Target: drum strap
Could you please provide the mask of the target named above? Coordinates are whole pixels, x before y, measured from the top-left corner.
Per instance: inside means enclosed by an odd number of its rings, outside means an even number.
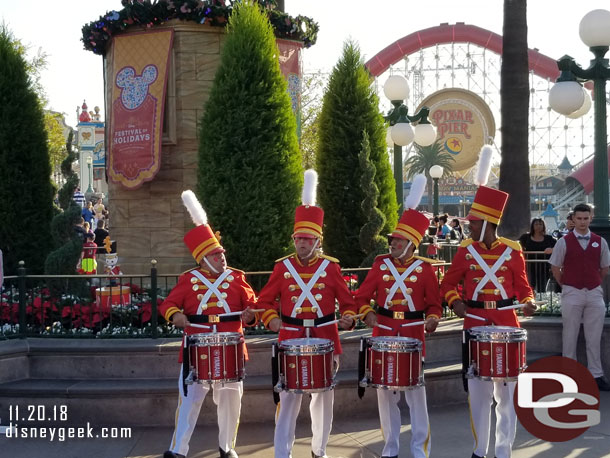
[[[225,316],[211,315],[188,315],[187,317],[190,323],[200,324],[205,323],[213,322],[224,322],[241,321],[241,315],[239,314],[237,315],[229,315]],[[210,320],[210,316],[216,317],[217,321],[214,319]]]
[[[413,312],[409,311],[410,312],[397,312],[402,314],[405,316],[401,319],[407,320],[424,319],[424,311],[417,311]],[[377,311],[378,314],[384,316],[391,318],[394,318],[394,312],[381,307],[379,307]]]
[[[184,335],[183,340],[183,344],[182,348],[183,354],[182,363],[183,361],[182,375],[183,391],[185,398],[188,394],[188,386],[186,382],[188,376],[190,372],[190,360],[189,343],[189,339],[187,335]]]
[[[304,319],[296,318],[281,314],[281,318],[282,322],[287,324],[306,327],[315,327],[331,321],[334,321],[336,318],[334,314],[329,314],[318,318],[312,319]]]
[[[469,245],[467,249],[477,263],[485,274],[478,284],[473,293],[472,300],[476,300],[480,291],[490,280],[500,292],[503,299],[508,299],[508,296],[504,288],[497,278],[496,273],[504,263],[512,251],[512,248],[508,247],[506,249],[490,269],[489,266],[475,249],[473,245]]]
[[[311,291],[318,280],[325,271],[330,262],[329,260],[325,259],[323,261],[312,276],[306,285],[294,267],[289,258],[283,261],[283,263],[298,285],[301,289],[301,293],[296,302],[291,313],[291,317],[295,317],[297,313],[297,309],[301,307],[306,298],[312,306],[317,308],[317,314],[319,318],[323,316],[322,311]]]
[[[222,296],[218,288],[233,271],[231,269],[227,269],[212,283],[200,273],[196,270],[191,271],[191,274],[202,282],[208,289],[201,300],[198,306],[197,315],[199,315],[203,312],[202,306],[208,302],[212,294],[216,296],[218,301],[223,307],[226,313],[230,313],[231,311],[228,304]]]
[[[393,262],[387,257],[384,261],[393,276],[395,281],[390,290],[386,298],[386,302],[383,304],[383,308],[392,300],[398,289],[400,290],[407,301],[408,305],[410,311],[414,312],[416,309],[411,296],[407,293],[407,288],[404,281],[413,271],[424,262],[420,260],[415,261],[400,275]]]

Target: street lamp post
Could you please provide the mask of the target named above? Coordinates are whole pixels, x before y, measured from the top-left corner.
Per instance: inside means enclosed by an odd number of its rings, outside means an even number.
[[[462,197],[459,202],[462,207],[462,215],[460,216],[465,217],[466,215],[466,207],[469,202],[468,201],[466,197],[467,196],[462,196]]]
[[[429,169],[429,173],[433,180],[434,184],[434,189],[433,210],[434,216],[438,216],[439,212],[439,201],[438,182],[439,178],[443,175],[443,168],[438,165],[434,165]]]
[[[593,10],[585,15],[580,23],[579,30],[581,39],[595,56],[588,69],[584,69],[574,61],[572,57],[566,55],[558,60],[558,66],[561,71],[560,77],[549,93],[549,104],[553,110],[570,117],[577,117],[585,112],[588,96],[580,85],[581,81],[592,80],[594,84],[594,180],[594,215],[590,228],[595,232],[603,236],[606,240],[610,239],[610,235],[608,171],[608,156],[606,114],[606,82],[610,77],[610,68],[607,61],[604,57],[610,47],[610,11],[602,10]]]
[[[86,191],[87,194],[91,194],[94,192],[91,184],[92,184],[93,179],[92,172],[92,158],[89,154],[86,158],[86,162],[88,167],[88,187]]]
[[[403,170],[402,147],[414,142],[422,146],[432,145],[436,139],[436,129],[430,123],[428,119],[429,109],[425,106],[412,116],[408,116],[408,107],[402,102],[408,98],[410,89],[407,80],[399,75],[391,75],[384,85],[384,93],[394,106],[386,117],[391,127],[390,133],[394,146],[394,174],[397,200],[400,214],[403,207]],[[413,129],[409,123],[417,123]]]

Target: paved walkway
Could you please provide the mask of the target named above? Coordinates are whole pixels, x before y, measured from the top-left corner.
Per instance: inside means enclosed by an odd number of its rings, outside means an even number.
[[[171,428],[139,428],[132,430],[132,437],[128,439],[66,439],[62,442],[57,440],[0,437],[0,456],[17,458],[160,458],[170,440],[172,433]],[[513,454],[513,458],[593,458],[610,457],[610,393],[606,392],[601,395],[601,424],[591,428],[577,439],[561,443],[549,443],[533,437],[519,425]],[[472,441],[467,405],[462,404],[430,409],[432,440],[432,457],[447,458],[470,458]],[[355,418],[335,422],[327,453],[330,458],[379,458],[383,443],[379,429],[378,418]],[[237,450],[242,458],[273,458],[273,425],[251,423],[240,426]],[[216,427],[201,427],[196,430],[191,443],[189,458],[200,458],[217,457],[216,442]],[[309,422],[303,421],[298,424],[296,441],[292,458],[310,458]],[[409,457],[410,426],[404,426],[401,438],[401,457]],[[403,424],[408,424],[408,410],[403,400]],[[91,425],[95,434],[100,429],[95,425]]]

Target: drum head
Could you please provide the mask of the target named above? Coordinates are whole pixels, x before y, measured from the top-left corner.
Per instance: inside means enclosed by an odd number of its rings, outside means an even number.
[[[279,342],[279,349],[284,351],[298,354],[309,353],[318,353],[320,352],[325,353],[334,350],[334,344],[331,340],[319,338],[299,338],[295,339],[289,339]]]
[[[190,341],[195,345],[200,345],[204,346],[211,345],[236,344],[240,343],[244,341],[242,334],[234,332],[222,332],[218,333],[206,333],[194,334],[189,336]]]
[[[527,340],[527,332],[525,329],[521,328],[506,326],[479,326],[468,329],[473,340],[484,342],[518,342]]]
[[[422,342],[418,339],[408,337],[394,336],[380,336],[376,337],[369,337],[368,342],[373,350],[380,351],[412,352],[419,351],[422,349]]]

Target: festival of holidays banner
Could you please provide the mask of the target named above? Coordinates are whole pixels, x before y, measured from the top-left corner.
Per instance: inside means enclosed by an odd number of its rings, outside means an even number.
[[[109,82],[112,86],[112,97],[108,143],[108,175],[114,182],[119,183],[129,189],[134,189],[153,179],[160,168],[163,119],[168,66],[173,37],[173,29],[138,33],[114,37],[112,62],[113,66]]]
[[[278,46],[280,67],[283,74],[288,84],[288,89],[291,99],[293,112],[300,118],[301,76],[302,78],[301,61],[301,50],[303,46],[302,42],[281,39],[277,39],[276,42]]]

